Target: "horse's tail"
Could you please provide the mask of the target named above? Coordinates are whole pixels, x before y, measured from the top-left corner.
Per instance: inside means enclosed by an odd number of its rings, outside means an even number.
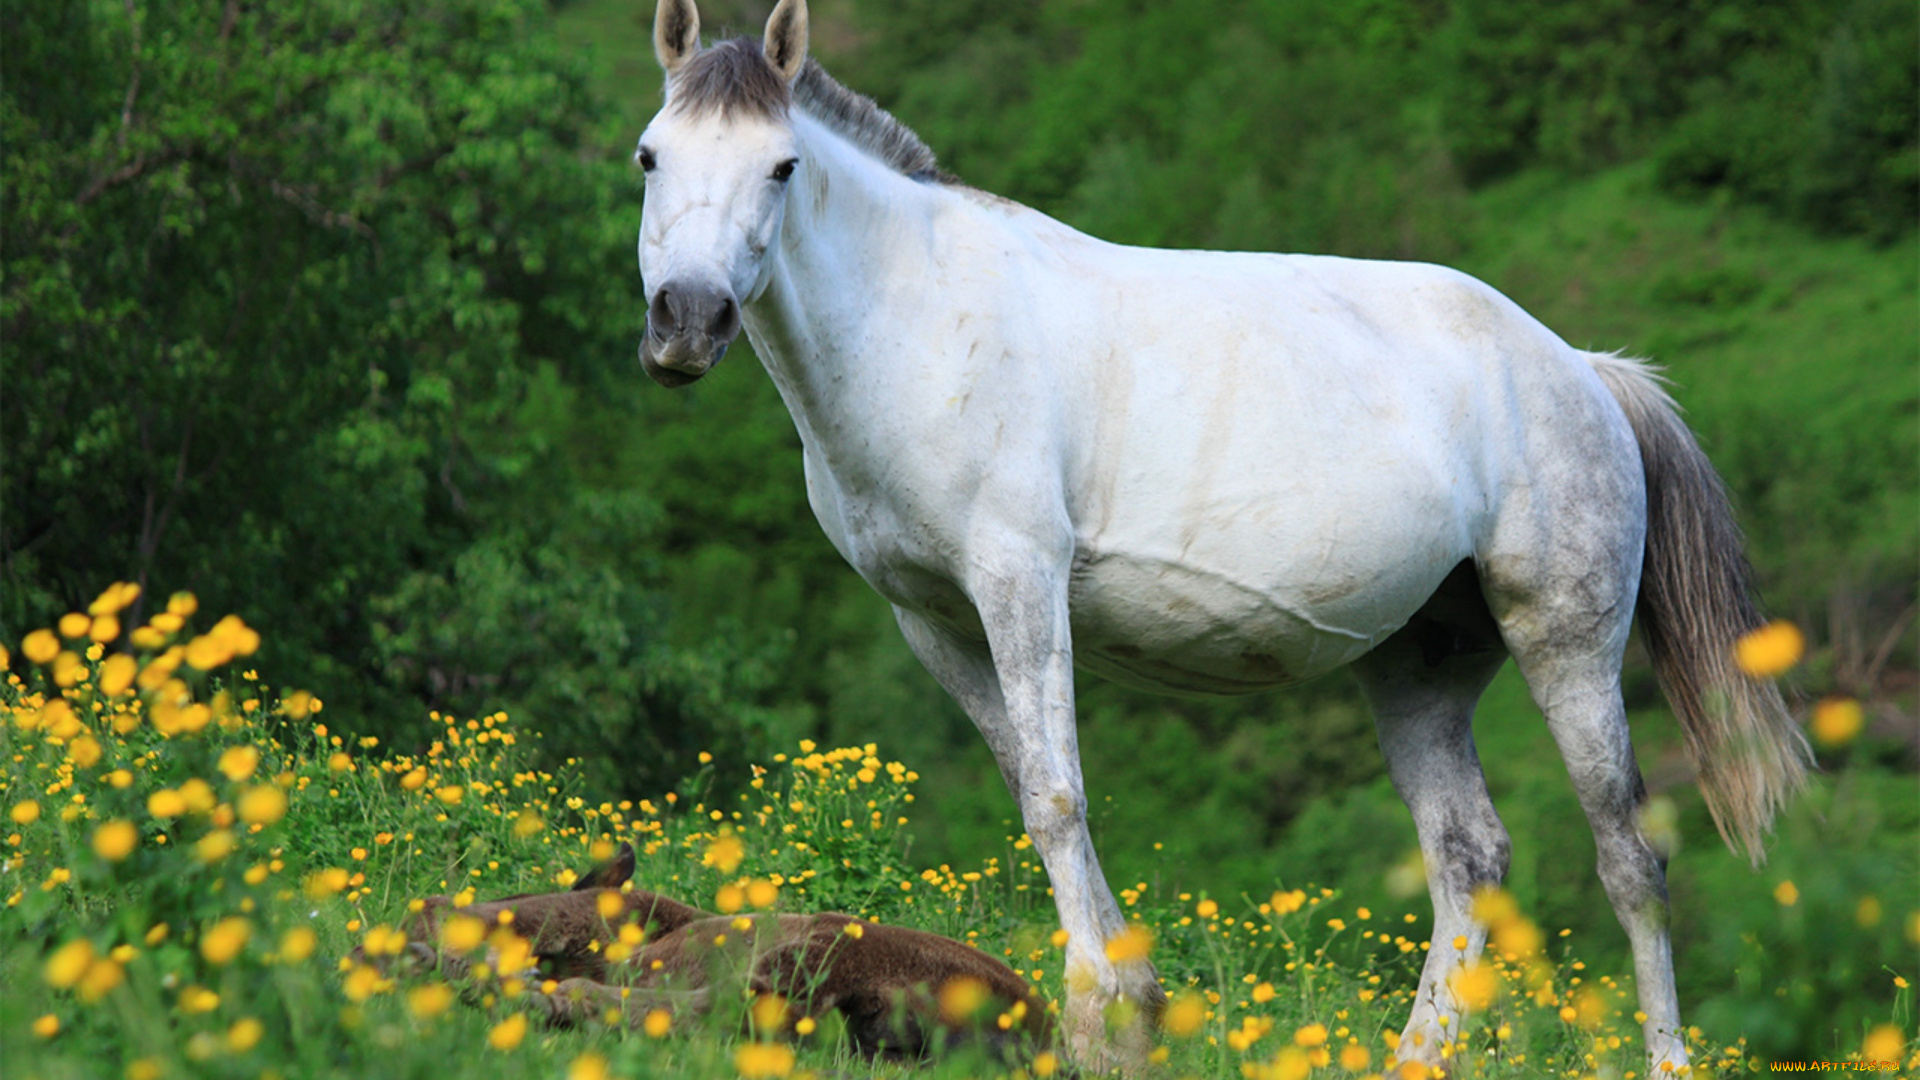
[[[1776,810],[1804,785],[1812,752],[1773,681],[1746,676],[1734,662],[1735,641],[1764,622],[1752,592],[1752,573],[1725,488],[1653,370],[1641,361],[1605,353],[1587,356],[1627,416],[1641,451],[1648,498],[1648,530],[1638,609],[1643,639],[1660,683],[1685,732],[1687,749],[1708,807],[1724,840],[1736,851],[1743,848],[1756,867],[1765,857],[1763,842]]]

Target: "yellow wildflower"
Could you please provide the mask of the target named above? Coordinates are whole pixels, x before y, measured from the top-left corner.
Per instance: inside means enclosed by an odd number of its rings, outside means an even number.
[[[132,823],[124,820],[106,822],[95,830],[92,837],[92,846],[96,853],[110,862],[118,862],[129,856],[138,844],[138,831]]]
[[[264,1026],[257,1018],[241,1018],[229,1027],[226,1038],[227,1047],[234,1053],[244,1053],[258,1044],[264,1034]]]
[[[238,800],[237,810],[241,821],[249,824],[270,825],[282,819],[287,811],[288,802],[286,794],[278,788],[271,785],[260,785],[249,788]]]
[[[671,1013],[663,1009],[656,1009],[649,1012],[644,1019],[642,1027],[645,1034],[656,1039],[664,1037],[671,1030],[672,1020]]]
[[[203,933],[200,944],[200,952],[207,961],[217,966],[222,966],[232,961],[244,948],[250,936],[252,924],[243,917],[231,916],[220,920]]]
[[[1805,650],[1805,637],[1794,624],[1783,620],[1771,622],[1741,637],[1735,644],[1735,661],[1742,671],[1755,678],[1771,678],[1784,673],[1799,662]]]
[[[1853,699],[1828,699],[1819,703],[1814,709],[1811,728],[1815,741],[1826,747],[1837,747],[1845,745],[1858,736],[1864,726],[1865,718],[1861,705]]]
[[[37,1036],[44,1039],[52,1039],[60,1029],[60,1022],[57,1016],[50,1014],[45,1014],[36,1019],[31,1028]]]
[[[27,825],[35,822],[41,817],[41,809],[37,801],[31,800],[25,800],[14,805],[10,810],[11,821],[19,825]]]
[[[259,760],[258,750],[250,745],[231,746],[221,754],[217,766],[220,772],[232,781],[241,781],[251,776],[256,770]]]
[[[279,953],[282,960],[289,963],[300,963],[306,961],[313,953],[317,945],[317,933],[308,926],[296,926],[286,930],[281,939]]]
[[[1134,923],[1120,933],[1108,939],[1105,945],[1105,953],[1109,961],[1117,964],[1136,963],[1145,960],[1153,946],[1153,935],[1146,927]]]
[[[451,987],[445,983],[435,982],[416,987],[408,993],[408,1009],[415,1017],[421,1019],[431,1019],[445,1012],[453,1002],[454,993]]]
[[[791,1072],[794,1061],[793,1048],[781,1043],[744,1043],[736,1049],[734,1057],[735,1068],[742,1080],[763,1080],[787,1076]]]
[[[1187,993],[1175,997],[1162,1013],[1160,1021],[1162,1029],[1175,1038],[1190,1038],[1202,1028],[1206,1020],[1207,1004],[1201,994]]]
[[[41,629],[28,634],[22,642],[22,652],[29,661],[37,665],[44,665],[52,661],[60,652],[60,642],[51,630]]]
[[[88,939],[81,938],[70,942],[55,951],[45,964],[43,973],[46,983],[58,989],[69,989],[77,984],[95,959],[94,947]]]
[[[517,1047],[524,1039],[528,1024],[526,1016],[520,1013],[516,1013],[492,1028],[488,1035],[488,1042],[493,1049],[501,1051],[510,1051]]]

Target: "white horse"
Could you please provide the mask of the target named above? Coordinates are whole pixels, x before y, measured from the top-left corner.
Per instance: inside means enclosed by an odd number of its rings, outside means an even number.
[[[1562,752],[1598,845],[1598,874],[1631,941],[1647,1050],[1655,1069],[1687,1062],[1668,947],[1664,861],[1636,826],[1644,789],[1628,736],[1618,678],[1637,599],[1645,637],[1723,834],[1758,856],[1774,810],[1801,783],[1808,751],[1775,690],[1734,670],[1731,642],[1758,624],[1737,529],[1717,477],[1653,376],[1639,361],[1576,351],[1489,286],[1440,266],[1301,256],[1150,250],[1112,245],[945,176],[916,135],[808,61],[805,0],[780,0],[759,44],[745,38],[702,49],[693,0],[659,0],[654,39],[668,94],[635,153],[647,176],[638,258],[650,298],[642,367],[668,387],[700,378],[743,326],[799,429],[811,505],[834,546],[893,606],[908,643],[988,740],[1051,879],[1068,944],[1066,1025],[1075,1057],[1094,1066],[1134,1062],[1163,994],[1149,965],[1112,963],[1102,946],[1125,926],[1090,844],[1075,729],[1074,664],[1135,685],[1181,692],[1236,693],[1282,686],[1352,663],[1374,710],[1387,767],[1417,826],[1435,910],[1433,938],[1399,1055],[1434,1062],[1463,1013],[1448,976],[1480,955],[1488,932],[1471,914],[1473,893],[1503,879],[1510,843],[1487,793],[1470,730],[1475,701],[1508,655],[1515,658]],[[1111,1044],[1103,1023],[1116,999],[1131,999],[1134,1019]]]

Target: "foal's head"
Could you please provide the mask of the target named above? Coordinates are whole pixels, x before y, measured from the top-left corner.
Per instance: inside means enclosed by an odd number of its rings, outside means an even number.
[[[702,50],[699,44],[699,18],[693,0],[659,0],[654,31],[655,52],[667,75],[667,101],[642,135],[635,158],[646,173],[646,195],[639,241],[639,264],[649,296],[647,332],[639,353],[645,371],[658,382],[671,388],[695,381],[717,363],[741,328],[741,306],[764,290],[769,272],[767,252],[780,231],[788,185],[799,163],[789,115],[793,83],[805,66],[808,18],[805,0],[780,0],[769,19],[761,46],[742,38]]]

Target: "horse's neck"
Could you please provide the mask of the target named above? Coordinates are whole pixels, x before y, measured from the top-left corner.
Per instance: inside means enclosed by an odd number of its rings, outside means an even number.
[[[866,406],[864,369],[887,360],[888,334],[875,332],[890,310],[912,305],[914,288],[933,289],[932,215],[942,192],[893,171],[823,125],[796,111],[795,126],[806,158],[802,178],[788,196],[785,220],[765,293],[747,309],[747,326],[757,351],[780,390],[806,440],[818,426],[837,426]]]

